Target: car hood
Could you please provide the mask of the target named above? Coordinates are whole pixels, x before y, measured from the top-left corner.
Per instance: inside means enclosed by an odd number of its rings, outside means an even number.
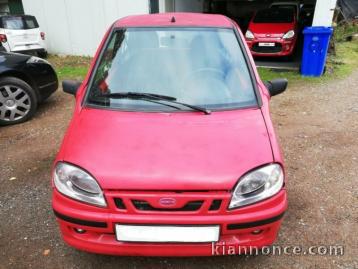
[[[278,35],[281,37],[286,33],[291,30],[295,30],[295,26],[294,23],[250,23],[249,28],[250,31],[256,35],[264,35],[264,36],[268,34]]]
[[[265,123],[260,109],[250,109],[221,112],[215,112],[210,115],[205,115],[201,113],[155,113],[123,112],[100,109],[84,108],[81,112],[75,115],[64,143],[63,161],[75,164],[85,169],[95,177],[103,189],[130,190],[228,190],[233,188],[239,177],[248,171],[256,167],[273,161],[272,151]]]

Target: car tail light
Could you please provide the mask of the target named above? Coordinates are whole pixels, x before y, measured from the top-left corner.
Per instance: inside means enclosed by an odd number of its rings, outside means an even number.
[[[40,34],[42,40],[45,40],[45,34],[46,33],[42,32]]]
[[[7,38],[5,34],[0,34],[0,41],[4,43],[7,42]]]

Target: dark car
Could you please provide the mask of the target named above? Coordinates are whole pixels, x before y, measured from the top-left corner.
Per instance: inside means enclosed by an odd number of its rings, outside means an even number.
[[[51,94],[55,92],[58,87],[58,81],[57,76],[53,68],[47,61],[37,57],[27,55],[3,52],[0,49],[0,125],[8,125],[23,122],[29,119],[35,114],[38,104],[47,99]]]

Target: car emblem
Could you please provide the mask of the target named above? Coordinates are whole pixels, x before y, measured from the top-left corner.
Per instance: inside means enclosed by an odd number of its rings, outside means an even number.
[[[270,34],[266,34],[266,37],[271,37],[271,35]]]
[[[163,206],[172,206],[176,205],[176,199],[174,198],[162,198],[159,200],[159,204]]]

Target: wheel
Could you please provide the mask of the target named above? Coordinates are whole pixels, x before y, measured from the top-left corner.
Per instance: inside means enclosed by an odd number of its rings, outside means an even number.
[[[38,57],[46,59],[48,55],[47,51],[39,51],[41,52],[37,52]]]
[[[36,95],[34,91],[27,83],[20,79],[13,77],[4,77],[0,79],[0,125],[8,125],[15,124],[27,121],[33,116],[36,111],[37,107],[37,99]]]

